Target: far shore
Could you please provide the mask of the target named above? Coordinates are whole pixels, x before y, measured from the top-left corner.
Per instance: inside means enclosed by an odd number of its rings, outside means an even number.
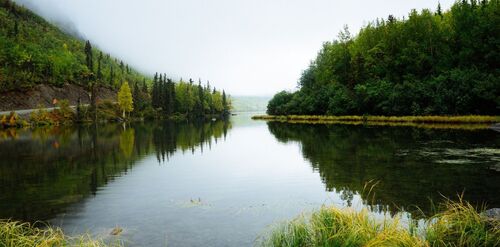
[[[360,125],[364,124],[369,125],[392,126],[407,126],[442,129],[486,129],[491,127],[496,123],[500,123],[500,116],[469,115],[463,116],[340,116],[318,115],[288,115],[284,116],[270,115],[257,115],[252,117],[252,119],[257,120],[273,121],[290,123],[307,124],[339,124]]]

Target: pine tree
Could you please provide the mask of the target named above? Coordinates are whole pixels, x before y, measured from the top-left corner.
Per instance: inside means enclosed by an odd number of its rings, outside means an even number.
[[[88,78],[88,86],[90,102],[90,107],[92,113],[93,111],[93,116],[94,122],[97,122],[97,107],[96,103],[97,99],[97,88],[96,86],[97,82],[93,81],[93,60],[92,47],[89,40],[87,40],[85,46],[84,51],[86,55],[86,65],[88,68],[90,72],[90,74]]]
[[[87,40],[85,45],[85,49],[86,61],[86,65],[90,72],[92,73],[93,71],[93,60],[92,51],[92,47],[89,40]]]
[[[167,89],[167,94],[166,113],[169,115],[173,114],[175,110],[175,85],[171,79],[167,79],[166,87]]]
[[[110,73],[109,80],[109,84],[112,85],[114,84],[114,72],[113,67],[114,66],[110,65]]]
[[[140,109],[139,105],[141,101],[140,100],[140,90],[137,81],[134,84],[134,88],[132,94],[134,110],[137,111],[141,110]]]
[[[103,56],[102,52],[100,52],[98,59],[97,75],[97,79],[100,80],[102,80],[103,77],[101,67],[101,63]]]
[[[155,73],[153,81],[152,98],[152,105],[155,109],[159,107],[158,100],[158,93],[159,95],[158,89],[159,91],[158,84],[158,73]]]
[[[146,79],[144,78],[143,77],[142,89],[142,93],[147,94],[148,92],[148,88],[146,83]]]
[[[228,114],[229,112],[229,106],[226,96],[225,92],[223,89],[222,97],[222,101],[224,112],[224,114]]]
[[[120,61],[120,68],[123,75],[124,72],[124,65],[123,61]]]

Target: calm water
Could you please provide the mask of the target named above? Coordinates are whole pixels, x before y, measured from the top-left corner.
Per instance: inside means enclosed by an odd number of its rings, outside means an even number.
[[[116,225],[125,229],[121,237],[129,246],[249,246],[273,224],[319,207],[324,204],[340,206],[369,207],[377,214],[393,214],[399,211],[414,212],[417,206],[427,213],[431,211],[430,201],[439,202],[443,196],[455,198],[461,192],[467,200],[477,204],[486,203],[491,207],[500,207],[500,133],[490,130],[433,130],[404,127],[378,127],[331,125],[297,125],[251,121],[248,115],[240,115],[227,122],[212,122],[200,124],[151,123],[89,127],[0,132],[0,217],[29,221],[43,220],[62,227],[69,234],[90,233],[98,237],[113,240],[109,233]],[[370,195],[364,186],[375,185]]]

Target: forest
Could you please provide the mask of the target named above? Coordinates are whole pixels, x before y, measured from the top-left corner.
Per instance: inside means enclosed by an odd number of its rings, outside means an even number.
[[[351,35],[347,25],[339,34],[337,40],[325,42],[316,57],[304,71],[298,81],[297,90],[292,92],[282,91],[276,94],[268,104],[267,113],[271,115],[463,115],[471,114],[498,115],[500,111],[500,16],[499,0],[463,0],[455,3],[450,10],[442,11],[440,4],[435,11],[425,9],[421,11],[412,10],[407,17],[399,19],[391,15],[386,19],[379,19],[370,23],[362,28],[357,35]]]
[[[26,8],[18,5],[9,0],[0,0],[0,81],[0,92],[16,90],[28,90],[38,84],[61,86],[66,83],[79,85],[87,89],[90,96],[90,108],[88,116],[72,116],[80,120],[103,120],[120,116],[120,109],[109,102],[97,102],[99,87],[103,86],[113,88],[116,92],[120,88],[124,89],[124,93],[118,96],[118,101],[127,101],[127,108],[122,110],[130,113],[132,117],[162,118],[176,116],[195,118],[211,115],[228,115],[231,105],[230,100],[225,91],[221,92],[211,87],[209,82],[202,86],[200,79],[197,86],[191,78],[188,82],[181,80],[177,82],[167,78],[167,74],[156,74],[153,79],[144,75],[122,61],[108,54],[104,53],[92,45],[90,41],[81,40],[61,30]],[[47,118],[42,122],[50,122],[51,114],[47,114],[37,118]],[[123,83],[128,83],[127,87],[123,87]]]

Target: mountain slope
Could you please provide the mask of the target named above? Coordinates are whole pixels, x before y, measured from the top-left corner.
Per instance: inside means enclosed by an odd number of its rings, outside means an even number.
[[[132,69],[127,65],[108,54],[104,54],[99,50],[93,47],[92,51],[94,64],[92,70],[87,69],[84,52],[85,42],[65,33],[31,11],[8,0],[0,0],[0,92],[4,91],[33,88],[36,84],[44,84],[60,86],[66,83],[86,86],[90,78],[98,79],[101,85],[105,85],[116,88],[123,81],[135,82],[144,80],[144,76]]]

